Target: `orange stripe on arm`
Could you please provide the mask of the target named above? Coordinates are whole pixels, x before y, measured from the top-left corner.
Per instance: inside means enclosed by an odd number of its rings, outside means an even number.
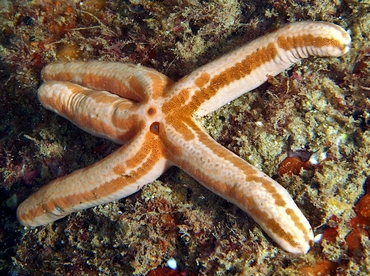
[[[133,101],[122,98],[114,94],[104,91],[97,91],[86,88],[79,85],[67,82],[62,82],[50,81],[43,84],[38,91],[38,96],[40,101],[44,107],[64,117],[82,129],[96,136],[108,139],[121,144],[126,142],[135,135],[139,127],[138,116],[134,114],[138,108],[137,104]],[[116,126],[118,120],[119,122],[119,127]]]
[[[286,250],[292,253],[299,254],[306,253],[313,242],[313,233],[310,224],[295,203],[287,191],[278,183],[259,170],[217,143],[195,123],[191,127],[192,131],[195,138],[191,140],[181,139],[182,135],[167,135],[167,140],[168,158],[177,166],[191,175],[210,190],[236,205],[249,214],[265,231],[273,240]],[[166,132],[169,133],[176,131],[172,127],[166,126]],[[180,150],[186,146],[187,151],[183,150],[178,154],[179,149]]]
[[[351,39],[347,32],[340,27],[334,24],[323,22],[300,22],[290,24],[272,33],[257,39],[246,45],[196,70],[184,78],[186,81],[178,82],[172,92],[173,96],[187,88],[190,92],[191,97],[198,99],[199,104],[194,111],[197,115],[201,116],[213,111],[230,101],[255,88],[267,80],[268,76],[273,76],[290,67],[296,62],[303,58],[311,56],[340,56],[348,52],[351,43]]]
[[[168,89],[173,83],[168,77],[152,69],[137,65],[126,63],[119,63],[99,61],[82,62],[80,61],[71,61],[73,62],[56,63],[52,63],[46,66],[42,71],[42,79],[45,81],[63,81],[75,83],[95,90],[105,90],[124,98],[139,102],[147,101],[152,95],[152,85],[158,86],[156,91]]]
[[[20,222],[24,225],[33,227],[46,224],[62,218],[73,212],[116,200],[126,197],[138,191],[141,187],[157,178],[169,167],[169,163],[162,157],[160,151],[161,147],[158,143],[156,135],[144,134],[139,134],[134,140],[97,163],[51,182],[37,191],[20,204],[17,210],[17,215]]]

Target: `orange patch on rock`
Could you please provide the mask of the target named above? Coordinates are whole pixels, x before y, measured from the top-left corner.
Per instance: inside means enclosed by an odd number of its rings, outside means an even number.
[[[369,233],[365,230],[362,228],[356,228],[347,235],[345,239],[347,243],[348,247],[349,254],[353,255],[352,254],[357,250],[361,250],[362,244],[362,240],[365,239],[369,238]]]
[[[297,175],[299,175],[302,168],[307,169],[308,169],[310,165],[309,161],[303,162],[300,158],[296,157],[288,157],[282,161],[278,169],[278,173],[281,175],[288,174],[288,176]]]
[[[332,273],[334,273],[337,267],[338,266],[334,263],[328,260],[323,260],[319,262],[318,262],[315,264],[308,266],[301,267],[300,270],[299,268],[300,273],[299,275],[303,276],[307,276],[326,275],[332,275]]]
[[[351,225],[354,227],[359,225],[363,225],[370,226],[370,194],[365,194],[359,201],[356,205],[354,209],[357,215],[357,219],[352,222],[351,220],[351,223],[357,225]]]

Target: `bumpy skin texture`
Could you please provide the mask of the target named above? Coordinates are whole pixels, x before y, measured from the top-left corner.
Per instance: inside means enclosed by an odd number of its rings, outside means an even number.
[[[307,252],[313,242],[313,233],[310,225],[285,189],[262,172],[215,142],[195,119],[214,110],[265,82],[269,76],[273,76],[290,67],[294,62],[309,56],[339,56],[348,52],[351,39],[343,29],[333,24],[321,22],[302,22],[289,25],[275,32],[260,38],[196,70],[175,84],[161,73],[141,66],[108,62],[72,62],[51,64],[44,68],[42,76],[45,83],[39,88],[39,99],[45,107],[66,118],[91,134],[106,138],[124,145],[115,152],[96,164],[53,181],[32,195],[19,206],[17,213],[20,222],[27,226],[43,225],[61,218],[73,212],[125,197],[135,192],[144,185],[153,181],[172,165],[178,166],[215,193],[234,203],[253,217],[271,238],[287,251],[298,254]]]

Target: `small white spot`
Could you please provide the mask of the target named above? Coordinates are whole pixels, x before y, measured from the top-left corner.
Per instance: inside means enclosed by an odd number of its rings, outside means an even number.
[[[320,160],[318,161],[322,161],[326,159],[327,159],[327,152],[324,152],[320,154]]]
[[[174,258],[170,258],[167,262],[167,266],[171,269],[177,269],[177,263],[175,259]]]
[[[314,237],[314,243],[318,243],[322,240],[323,234],[322,233],[317,235]]]
[[[315,153],[310,157],[309,161],[312,165],[316,165],[320,162],[326,159],[327,159],[327,152],[323,152],[319,154]]]
[[[311,156],[309,160],[309,162],[313,165],[317,165],[319,162],[317,158],[317,154],[315,153],[312,155]]]

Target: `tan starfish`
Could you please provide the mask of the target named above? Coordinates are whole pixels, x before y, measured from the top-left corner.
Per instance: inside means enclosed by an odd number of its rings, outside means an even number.
[[[117,151],[95,164],[53,181],[33,194],[20,205],[17,212],[20,222],[27,226],[43,225],[61,218],[73,212],[122,198],[136,192],[144,185],[152,182],[171,166],[178,166],[212,191],[237,205],[253,217],[270,237],[286,250],[293,253],[306,253],[313,242],[313,233],[310,225],[285,189],[266,175],[214,141],[195,118],[209,113],[266,81],[268,77],[277,74],[302,58],[310,56],[339,56],[349,51],[350,37],[341,27],[327,23],[302,22],[289,25],[273,33],[258,39],[202,67],[175,83],[159,72],[137,65],[97,61],[57,63],[46,66],[41,75],[45,82],[38,91],[39,99],[45,107],[59,114],[90,133],[123,144]]]

